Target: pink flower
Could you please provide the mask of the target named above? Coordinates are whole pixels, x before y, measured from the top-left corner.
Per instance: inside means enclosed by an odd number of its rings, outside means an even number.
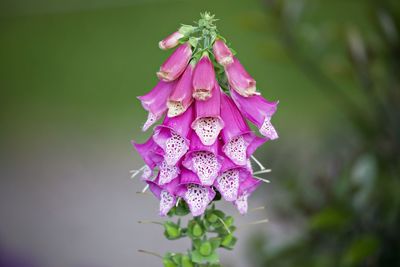
[[[176,195],[179,189],[179,180],[177,179],[172,180],[169,184],[159,185],[159,176],[153,181],[147,181],[148,184],[150,189],[155,196],[160,199],[160,206],[159,210],[160,216],[166,216],[170,209],[175,206],[177,200]]]
[[[247,213],[248,208],[248,204],[247,200],[249,195],[253,193],[258,187],[260,185],[261,181],[250,176],[248,176],[241,184],[239,188],[238,195],[237,199],[234,202],[234,204],[238,210],[240,214],[244,214]]]
[[[176,117],[171,118],[167,117],[164,120],[163,124],[156,127],[154,131],[153,138],[155,142],[161,147],[164,152],[164,159],[168,165],[175,165],[185,154],[188,151],[190,142],[187,137],[191,128],[187,126],[193,121],[193,109],[191,105],[184,113]]]
[[[241,95],[245,97],[247,97],[253,95],[258,94],[256,91],[256,82],[246,71],[237,58],[233,57],[233,63],[230,64],[225,66],[225,70],[230,86],[235,90]]]
[[[158,120],[161,118],[167,109],[167,100],[169,96],[174,88],[175,82],[167,83],[160,80],[158,83],[150,92],[143,96],[139,96],[138,98],[141,102],[144,109],[148,111],[148,118],[143,127],[142,130],[145,131]]]
[[[246,165],[249,157],[258,147],[266,141],[266,139],[258,137],[252,132],[234,103],[231,98],[224,94],[222,94],[221,101],[221,116],[225,124],[225,126],[222,132],[222,139],[224,142],[223,151],[227,157],[231,159],[235,164],[242,166]]]
[[[208,99],[204,101],[197,100],[195,101],[196,113],[196,118],[191,126],[195,131],[197,135],[201,141],[204,145],[210,145],[214,144],[218,137],[221,130],[224,126],[224,122],[220,116],[220,112],[221,106],[220,102],[221,94],[221,90],[218,84],[216,82],[213,92],[212,96]]]
[[[179,43],[179,39],[183,37],[184,37],[184,35],[178,31],[177,31],[166,37],[166,38],[159,42],[159,45],[160,49],[165,50],[172,48],[178,45]]]
[[[213,48],[213,52],[216,59],[218,63],[222,65],[222,66],[226,66],[232,63],[233,63],[233,55],[232,53],[223,40],[219,39],[217,39],[214,43]]]
[[[168,104],[167,102],[168,110],[168,116],[171,117],[177,116],[181,114],[186,111],[186,110],[191,104],[193,100],[192,95],[192,75],[194,66],[193,64],[189,64],[177,83],[172,93],[169,97]]]
[[[211,97],[212,91],[215,85],[215,74],[213,65],[207,53],[204,53],[202,57],[197,64],[194,70],[193,77],[193,97],[197,100],[205,100]]]
[[[175,80],[182,74],[190,60],[192,55],[191,47],[189,43],[186,43],[179,46],[171,55],[161,66],[159,72],[157,72],[158,79],[168,82]]]
[[[193,216],[198,216],[202,215],[210,202],[214,199],[215,195],[215,191],[210,187],[200,185],[192,183],[190,183],[182,186],[180,190],[178,191],[178,195],[182,197],[188,205],[191,212]]]
[[[221,167],[222,159],[218,155],[218,143],[216,142],[211,146],[207,146],[203,145],[196,134],[192,133],[191,138],[190,149],[187,153],[182,163],[183,166],[193,172],[197,175],[201,185],[210,186],[213,184],[218,175],[219,171]]]
[[[151,173],[148,173],[146,178],[150,178],[152,174],[155,167],[163,160],[163,155],[162,157],[163,152],[161,148],[154,142],[153,138],[149,138],[145,143],[141,144],[137,143],[133,141],[131,142],[134,147],[142,158],[146,165],[151,171]]]
[[[230,90],[232,98],[237,106],[244,116],[258,127],[261,134],[271,140],[278,138],[278,134],[273,126],[270,121],[273,115],[277,109],[278,101],[274,102],[270,102],[265,99],[261,96],[257,95],[246,97],[241,96],[234,90]]]

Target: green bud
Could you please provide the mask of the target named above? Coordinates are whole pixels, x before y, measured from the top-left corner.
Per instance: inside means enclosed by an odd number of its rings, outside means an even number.
[[[234,218],[232,216],[227,216],[225,220],[224,221],[225,225],[229,228],[232,224],[233,226]]]
[[[190,25],[182,25],[179,29],[178,31],[182,34],[186,36],[190,35],[195,29],[195,27]]]
[[[164,223],[164,230],[165,228],[164,234],[166,237],[166,238],[171,240],[180,238],[181,236],[181,231],[180,227],[176,224],[172,222],[168,222]]]
[[[236,244],[237,238],[235,237],[231,234],[230,234],[228,235],[227,235],[222,239],[221,246],[228,249],[233,249],[234,245]]]
[[[213,251],[212,246],[210,242],[206,241],[207,242],[202,243],[199,249],[200,254],[203,256],[209,256],[212,252]]]
[[[207,220],[211,223],[214,223],[218,221],[218,216],[214,214],[209,214],[211,215],[207,216]]]
[[[189,256],[185,255],[183,255],[181,261],[181,266],[184,267],[194,267],[194,266]]]
[[[203,230],[200,225],[196,223],[193,227],[192,230],[192,235],[195,237],[199,237],[203,235]]]

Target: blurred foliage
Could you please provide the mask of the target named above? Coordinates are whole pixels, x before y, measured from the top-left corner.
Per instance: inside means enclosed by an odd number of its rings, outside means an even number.
[[[281,244],[275,244],[270,236],[256,235],[247,250],[253,266],[272,266],[277,267],[308,266],[400,266],[400,236],[397,231],[400,224],[400,71],[400,1],[365,1],[267,0],[265,4],[266,15],[265,26],[276,35],[282,48],[279,54],[284,54],[322,91],[344,112],[350,122],[351,132],[343,128],[335,131],[328,137],[324,153],[330,155],[325,169],[311,163],[306,167],[315,169],[316,176],[307,178],[307,185],[293,173],[289,179],[278,180],[278,190],[287,191],[288,203],[284,207],[275,204],[275,212],[283,215],[285,221],[291,220],[298,233]],[[357,140],[350,146],[346,143],[348,139]],[[351,86],[352,91],[344,86],[347,80]],[[263,27],[255,23],[256,28]],[[345,136],[336,133],[345,132]],[[343,153],[337,153],[339,147]],[[271,46],[267,49],[271,54]]]

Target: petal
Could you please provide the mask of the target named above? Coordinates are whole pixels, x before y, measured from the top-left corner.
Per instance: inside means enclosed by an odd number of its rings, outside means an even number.
[[[176,202],[177,201],[175,196],[171,194],[166,190],[162,190],[160,194],[160,203],[159,210],[160,216],[166,216],[169,211],[175,206]]]
[[[225,126],[222,130],[222,137],[225,143],[237,136],[250,131],[249,127],[234,103],[230,97],[223,93],[221,95],[221,117],[224,122]]]
[[[223,40],[219,39],[217,39],[214,43],[213,47],[213,51],[217,62],[223,66],[225,66],[233,63],[233,55],[232,53]]]
[[[174,131],[166,127],[158,126],[155,131],[153,137],[154,141],[163,149],[164,153],[164,159],[167,165],[175,165],[183,156],[187,152],[189,148],[189,141],[185,138],[178,134]]]
[[[149,138],[145,143],[141,144],[137,143],[133,141],[131,142],[134,147],[142,158],[146,164],[148,166],[152,169],[154,169],[158,163],[162,161],[162,157],[160,149],[157,144],[156,144],[152,138]]]
[[[225,66],[225,72],[227,76],[230,86],[240,94],[246,97],[249,96],[256,94],[256,82],[247,72],[241,64],[237,58],[233,57],[233,63],[229,64],[230,65]]]
[[[191,212],[193,216],[198,216],[203,214],[208,205],[213,199],[215,196],[215,191],[211,188],[210,188],[195,184],[190,184],[186,186],[186,191],[183,196],[184,199],[188,205]]]
[[[165,160],[160,164],[159,169],[159,185],[163,185],[168,183],[170,182],[178,176],[180,172],[180,170],[177,166],[173,165],[172,166],[167,164],[167,163]]]
[[[218,175],[221,165],[219,160],[215,154],[207,151],[196,151],[187,154],[182,164],[187,168],[197,174],[199,181],[203,185],[211,186],[214,182]]]
[[[168,116],[171,117],[177,116],[183,113],[189,107],[193,100],[192,95],[192,78],[193,68],[194,68],[193,64],[189,64],[185,71],[177,83],[169,98],[167,105],[168,107]]]
[[[184,37],[184,35],[178,31],[177,31],[166,37],[166,38],[159,42],[159,45],[160,49],[165,50],[172,48],[178,45],[179,43],[179,39],[183,37]]]
[[[179,46],[168,58],[162,65],[157,75],[159,79],[168,82],[173,81],[179,77],[183,72],[188,64],[192,54],[191,45],[186,43]]]
[[[239,212],[239,213],[243,215],[247,213],[248,209],[248,203],[247,198],[248,200],[248,195],[241,195],[234,201],[234,205],[235,205]]]
[[[193,97],[198,100],[205,100],[211,97],[212,91],[214,88],[216,82],[215,79],[215,73],[213,65],[209,57],[208,58],[208,53],[204,53],[202,57],[196,65],[194,70],[192,83],[193,85]]]
[[[222,173],[216,180],[215,185],[218,190],[226,201],[233,201],[237,199],[239,187],[239,177],[240,173],[239,169],[232,169]]]
[[[180,184],[184,185],[189,184],[197,184],[201,185],[201,183],[197,175],[193,172],[185,168],[183,168],[181,169],[180,180]]]
[[[191,126],[195,131],[204,145],[210,145],[214,144],[220,132],[224,126],[224,122],[220,116],[221,102],[220,100],[221,96],[221,90],[219,86],[220,85],[216,85],[213,92],[212,96],[208,100],[204,101],[195,101],[196,113],[196,118]]]
[[[275,130],[270,121],[271,117],[273,116],[277,109],[278,101],[274,102],[268,101],[260,95],[256,95],[247,97],[240,96],[236,91],[231,89],[230,91],[232,98],[239,109],[246,118],[253,123],[259,128],[261,134],[267,137],[272,140],[277,138],[278,136]]]

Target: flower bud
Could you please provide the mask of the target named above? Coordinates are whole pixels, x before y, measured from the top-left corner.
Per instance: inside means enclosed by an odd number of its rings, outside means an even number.
[[[186,67],[191,57],[192,53],[191,47],[189,43],[186,43],[179,46],[161,66],[159,71],[157,73],[157,77],[162,80],[168,82],[172,81],[178,78],[182,74]]]
[[[178,45],[179,43],[179,39],[183,37],[184,35],[178,31],[177,31],[166,37],[166,38],[159,42],[159,48],[163,50],[166,50],[174,47]]]
[[[241,64],[237,58],[233,58],[233,62],[225,67],[225,71],[228,79],[229,85],[241,95],[245,97],[246,97],[258,94],[256,91],[256,82],[247,72]]]
[[[211,97],[212,91],[215,85],[215,73],[213,65],[207,53],[204,53],[202,57],[197,64],[194,70],[192,84],[193,82],[193,97],[197,100],[205,100]]]
[[[213,46],[213,51],[216,59],[218,63],[222,65],[222,66],[226,66],[232,63],[233,63],[233,55],[232,53],[223,40],[217,39],[219,40],[216,40]]]
[[[164,225],[164,230],[165,228],[164,235],[165,235],[167,239],[172,240],[177,239],[181,237],[181,231],[180,226],[172,222],[166,222]]]

